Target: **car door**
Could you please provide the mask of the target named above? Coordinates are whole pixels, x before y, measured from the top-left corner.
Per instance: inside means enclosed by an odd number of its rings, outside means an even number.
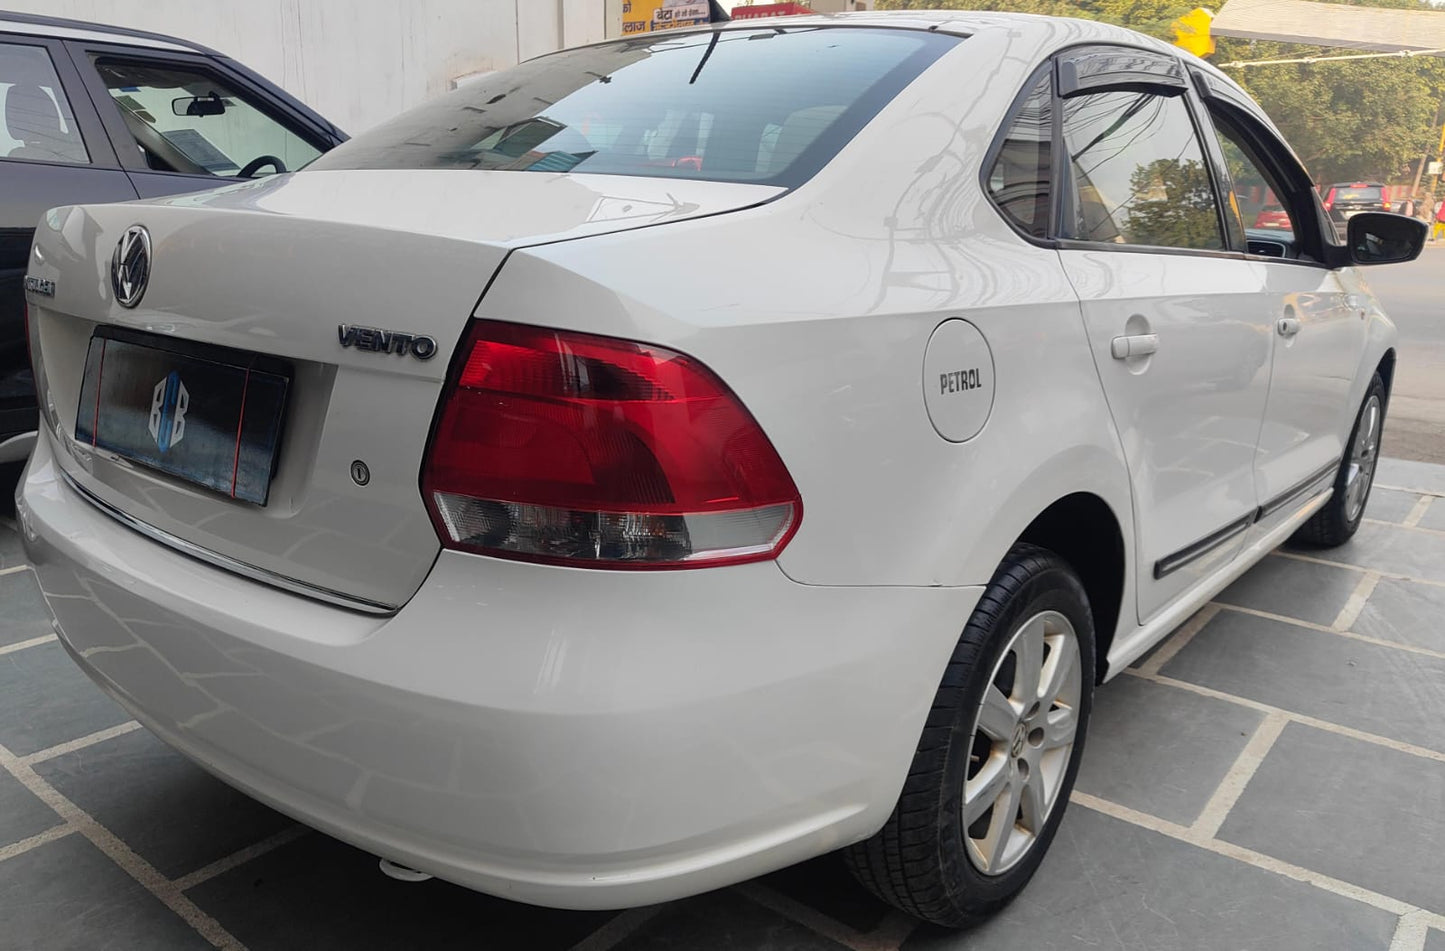
[[[1235,197],[1233,207],[1248,222],[1254,197],[1269,190],[1279,197],[1291,221],[1288,236],[1258,232],[1250,236],[1249,257],[1265,270],[1265,297],[1272,322],[1271,382],[1255,463],[1256,491],[1261,501],[1259,531],[1266,531],[1294,512],[1293,502],[1302,502],[1330,481],[1338,467],[1355,413],[1356,376],[1367,342],[1366,296],[1352,271],[1333,269],[1326,263],[1329,227],[1306,172],[1275,133],[1243,101],[1202,82],[1208,119]]]
[[[1059,215],[1061,261],[1077,293],[1099,375],[1130,467],[1135,508],[1137,610],[1141,622],[1237,555],[1257,508],[1253,461],[1268,390],[1272,317],[1262,303],[1265,268],[1230,249],[1217,188],[1198,133],[1197,104],[1177,58],[1153,52],[1111,46],[1072,50],[1055,61],[1061,119],[1057,133],[1067,154]]]
[[[0,32],[0,212],[0,440],[35,428],[34,391],[25,342],[23,281],[37,221],[51,207],[87,202],[106,202],[137,198],[136,192],[121,169],[87,97],[60,45],[44,38]]]
[[[70,41],[68,47],[72,61],[84,80],[114,144],[116,153],[142,198],[206,189],[262,175],[295,170],[335,145],[337,140],[279,96],[223,60],[202,55]]]

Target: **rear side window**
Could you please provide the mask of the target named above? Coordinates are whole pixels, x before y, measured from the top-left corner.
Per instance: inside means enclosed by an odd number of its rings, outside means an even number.
[[[7,158],[73,164],[88,164],[90,159],[74,117],[47,50],[38,46],[0,43],[0,106],[3,110],[3,124],[0,128],[0,158]]]
[[[1382,188],[1375,186],[1334,186],[1335,200],[1348,201],[1360,201],[1379,202],[1383,201],[1383,193]]]
[[[1065,99],[1063,106],[1063,134],[1072,164],[1074,214],[1069,236],[1087,241],[1200,250],[1222,249],[1224,244],[1217,197],[1188,108],[1182,98],[1131,91],[1109,91]]]
[[[958,37],[912,30],[841,28],[743,29],[651,36],[561,52],[517,65],[397,117],[353,139],[314,162],[311,169],[433,168],[567,172],[673,177],[793,186],[810,177],[839,151],[893,96],[959,41]]]
[[[1046,238],[1049,221],[1051,166],[1051,80],[1046,76],[1036,84],[1007,129],[989,173],[987,184],[988,193],[1001,212],[1024,233],[1039,238]]]

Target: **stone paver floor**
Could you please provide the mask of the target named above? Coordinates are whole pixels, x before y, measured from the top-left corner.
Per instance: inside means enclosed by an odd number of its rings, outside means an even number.
[[[367,949],[371,948],[682,949],[957,949],[1032,951],[1067,948],[1191,951],[1445,951],[1445,638],[1445,468],[1386,460],[1358,538],[1335,552],[1275,552],[1100,693],[1074,801],[1042,870],[1021,898],[995,920],[964,934],[917,926],[862,893],[832,856],[695,899],[618,913],[562,913],[509,903],[439,882],[400,884],[380,875],[374,858],[300,826],[229,789],[152,738],[90,684],[57,644],[10,518],[0,517],[0,949],[123,948]]]

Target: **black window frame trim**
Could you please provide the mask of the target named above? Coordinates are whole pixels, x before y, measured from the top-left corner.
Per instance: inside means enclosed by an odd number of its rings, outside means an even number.
[[[985,199],[1007,226],[1028,243],[1042,248],[1057,249],[1060,245],[1057,237],[1058,203],[1058,175],[1056,158],[1059,144],[1058,100],[1053,58],[1051,57],[1033,69],[1007,110],[1001,124],[983,157],[978,178]],[[1039,82],[1046,79],[1049,83],[1050,107],[1050,164],[1048,216],[1045,226],[1045,237],[1039,237],[1024,230],[1004,210],[995,197],[989,183],[994,167],[1008,139],[1008,134],[1029,100]]]

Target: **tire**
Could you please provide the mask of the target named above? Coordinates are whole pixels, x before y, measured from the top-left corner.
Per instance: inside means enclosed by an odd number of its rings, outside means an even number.
[[[1301,526],[1292,539],[1294,543],[1316,548],[1328,548],[1342,545],[1355,534],[1363,518],[1377,465],[1386,404],[1386,392],[1382,378],[1377,372],[1372,378],[1355,420],[1333,485],[1334,491],[1329,501]]]
[[[963,631],[938,689],[898,803],[879,833],[845,850],[845,862],[862,885],[886,902],[924,921],[950,928],[967,926],[998,911],[1022,890],[1037,869],[1062,819],[1082,754],[1094,687],[1094,633],[1088,597],[1074,570],[1058,555],[1033,545],[1016,544],[996,572]],[[1039,654],[1037,687],[1031,694],[1018,676],[1023,658]],[[1055,746],[1066,734],[1069,710],[1074,723],[1066,746]],[[1013,822],[998,822],[1010,807],[1014,802]],[[1048,703],[1024,701],[1051,692]]]

